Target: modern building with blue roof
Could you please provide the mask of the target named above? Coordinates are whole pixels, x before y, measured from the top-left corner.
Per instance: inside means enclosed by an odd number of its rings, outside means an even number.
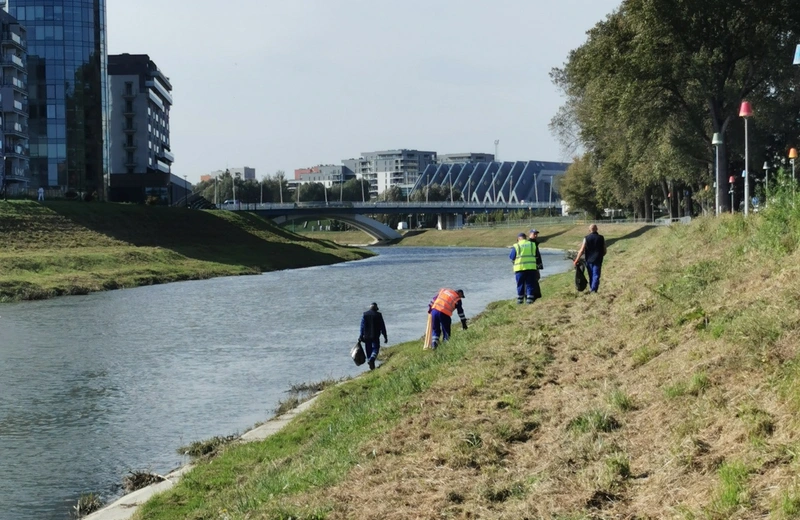
[[[462,200],[480,203],[513,203],[538,202],[559,205],[561,198],[554,185],[557,178],[565,173],[570,163],[534,161],[518,161],[514,162],[478,162],[429,164],[422,173],[411,191],[422,190],[433,185],[450,186],[462,193]]]

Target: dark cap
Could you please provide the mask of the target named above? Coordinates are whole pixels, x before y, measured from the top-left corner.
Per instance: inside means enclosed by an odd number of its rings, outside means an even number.
[[[529,232],[529,234],[539,234],[539,231],[535,229],[531,229]]]
[[[376,311],[379,310],[378,307],[377,303],[373,302],[370,306],[371,309]]]
[[[518,236],[518,238],[526,238],[526,235],[523,233],[519,233]]]
[[[464,292],[462,289],[459,289],[456,291],[458,295],[462,298],[464,298],[465,297]]]

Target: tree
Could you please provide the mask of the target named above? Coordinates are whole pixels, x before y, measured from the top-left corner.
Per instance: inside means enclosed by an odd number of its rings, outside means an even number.
[[[602,213],[602,208],[597,196],[598,191],[595,182],[595,177],[597,173],[597,168],[592,162],[592,155],[588,153],[581,157],[575,158],[560,181],[559,189],[563,199],[574,209],[581,209],[585,211],[593,218],[598,218]]]
[[[567,96],[567,101],[550,125],[567,149],[580,145],[592,153],[603,183],[617,197],[633,192],[636,205],[641,206],[640,197],[656,188],[667,194],[684,192],[686,188],[698,190],[710,182],[714,157],[710,138],[715,131],[721,133],[726,143],[720,147],[721,190],[727,191],[728,164],[737,169],[743,162],[743,137],[737,108],[745,97],[763,110],[760,116],[757,110],[751,144],[753,150],[786,149],[786,136],[796,134],[800,128],[797,75],[791,69],[790,58],[800,20],[800,11],[793,0],[777,0],[768,4],[755,0],[728,2],[718,0],[625,0],[619,10],[591,30],[586,44],[571,52],[564,68],[554,70],[551,77]],[[756,162],[764,157],[755,153]]]

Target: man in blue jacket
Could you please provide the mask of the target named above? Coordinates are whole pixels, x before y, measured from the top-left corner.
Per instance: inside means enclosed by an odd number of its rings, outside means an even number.
[[[388,339],[385,324],[382,315],[378,310],[378,304],[373,302],[370,306],[369,310],[364,313],[361,321],[359,341],[364,342],[368,363],[370,370],[374,370],[375,366],[375,361],[379,352],[380,342],[379,344],[380,335],[384,336],[384,344],[388,343]]]
[[[603,260],[607,252],[605,241],[603,235],[598,234],[598,228],[596,224],[591,224],[589,229],[591,233],[585,237],[573,263],[577,265],[582,255],[585,254],[585,260],[589,277],[589,281],[590,293],[595,293],[599,290],[599,285]]]

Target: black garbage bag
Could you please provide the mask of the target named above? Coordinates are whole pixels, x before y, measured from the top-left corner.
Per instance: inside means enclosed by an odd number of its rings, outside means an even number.
[[[366,355],[359,340],[352,349],[350,353],[352,358],[357,366],[364,364],[366,360]]]
[[[585,272],[586,268],[583,260],[579,260],[575,268],[575,283],[576,289],[580,292],[584,291],[588,285],[588,281]]]

